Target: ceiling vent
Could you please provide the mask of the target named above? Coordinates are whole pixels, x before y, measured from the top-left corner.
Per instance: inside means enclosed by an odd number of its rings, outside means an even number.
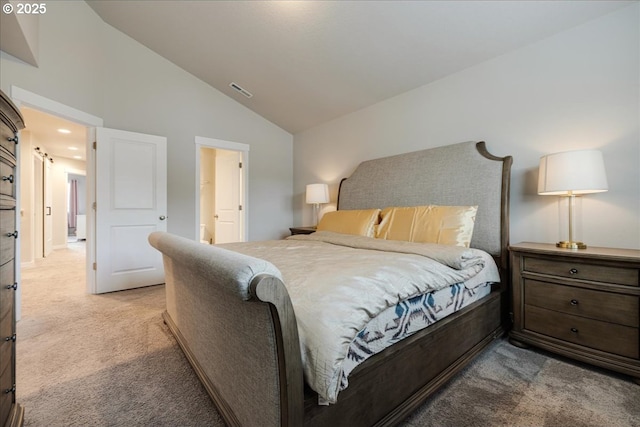
[[[243,95],[248,98],[250,98],[254,95],[249,92],[241,87],[237,84],[233,82],[228,85],[232,88]]]

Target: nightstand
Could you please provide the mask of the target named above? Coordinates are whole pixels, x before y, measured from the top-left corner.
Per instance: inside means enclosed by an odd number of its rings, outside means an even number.
[[[291,235],[302,234],[310,234],[315,232],[317,227],[313,226],[304,226],[302,227],[293,227],[289,228],[291,233]]]
[[[513,327],[510,333],[510,343],[524,348],[531,345],[571,358],[629,375],[640,385],[640,250],[589,247],[584,250],[571,250],[556,248],[553,244],[522,243],[510,246],[512,274],[512,313]]]

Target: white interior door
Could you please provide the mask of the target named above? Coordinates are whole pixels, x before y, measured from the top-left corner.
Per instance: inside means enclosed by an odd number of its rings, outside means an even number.
[[[216,150],[215,171],[215,243],[228,243],[241,241],[240,212],[242,208],[240,204],[241,196],[241,174],[240,153],[236,151],[220,150]]]
[[[53,199],[52,176],[52,166],[50,161],[44,158],[43,179],[44,198],[43,201],[44,206],[43,221],[44,219],[43,228],[43,256],[45,257],[51,254],[53,250],[53,226],[52,203]]]
[[[150,246],[147,239],[152,231],[166,231],[166,138],[111,129],[96,128],[96,207],[95,211],[96,237],[96,293],[102,293],[164,283],[164,272],[160,253]]]

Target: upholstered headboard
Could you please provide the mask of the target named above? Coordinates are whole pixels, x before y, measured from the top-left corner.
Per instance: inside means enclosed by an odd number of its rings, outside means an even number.
[[[509,240],[509,195],[511,156],[495,157],[488,152],[484,142],[466,142],[361,162],[350,178],[341,181],[338,199],[338,209],[356,209],[383,208],[391,206],[446,205],[477,205],[478,209],[471,246],[484,250],[496,258],[502,270],[506,271],[508,264],[507,248]]]

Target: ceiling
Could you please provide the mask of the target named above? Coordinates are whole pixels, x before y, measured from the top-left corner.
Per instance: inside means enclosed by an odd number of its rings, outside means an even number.
[[[62,157],[82,161],[86,161],[86,148],[87,132],[84,126],[39,111],[28,107],[21,107],[20,110],[23,116],[26,126],[25,130],[30,132],[35,142],[35,146],[41,145],[41,151],[46,152],[49,157],[55,160]],[[66,129],[71,133],[60,133],[57,129]]]
[[[121,1],[87,0],[103,20],[195,76],[291,133],[296,133],[418,87],[547,37],[633,3],[628,1]],[[228,86],[234,82],[254,95],[248,99]]]
[[[181,1],[90,1],[89,5],[108,23],[240,103],[291,133],[296,133],[423,85],[633,3],[629,1]],[[21,108],[29,130],[44,145],[50,157],[86,158],[86,131],[83,126],[28,108]],[[246,98],[228,86],[233,81],[253,94],[253,98]],[[70,134],[58,133],[59,127],[71,130]]]

